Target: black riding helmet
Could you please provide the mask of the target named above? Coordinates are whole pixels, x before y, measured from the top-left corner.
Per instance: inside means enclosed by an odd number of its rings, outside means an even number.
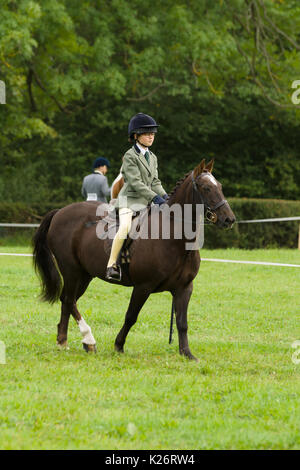
[[[134,116],[131,119],[128,126],[128,131],[129,141],[133,142],[134,138],[134,134],[141,134],[145,133],[150,132],[156,133],[159,126],[154,119],[150,116],[143,113],[139,113]]]

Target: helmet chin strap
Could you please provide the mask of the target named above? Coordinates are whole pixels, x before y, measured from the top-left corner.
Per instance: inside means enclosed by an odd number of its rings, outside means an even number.
[[[139,144],[140,145],[144,148],[147,149],[145,148],[149,148],[148,147],[141,143],[138,138],[136,140]]]

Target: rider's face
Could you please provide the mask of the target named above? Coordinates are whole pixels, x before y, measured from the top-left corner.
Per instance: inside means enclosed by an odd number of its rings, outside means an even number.
[[[104,176],[107,172],[108,170],[108,169],[106,165],[105,165],[101,167],[100,166],[100,170]]]
[[[150,147],[153,143],[155,137],[155,133],[150,133],[151,132],[147,133],[143,133],[136,137],[138,137],[138,142],[142,145],[146,147]]]

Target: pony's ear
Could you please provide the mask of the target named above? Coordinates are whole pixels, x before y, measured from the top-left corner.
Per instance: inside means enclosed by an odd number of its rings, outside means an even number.
[[[195,167],[194,170],[194,177],[196,178],[202,173],[205,168],[205,159],[203,159],[200,163],[200,164]]]
[[[212,173],[213,168],[214,164],[214,159],[213,159],[206,165],[205,169],[211,173]]]

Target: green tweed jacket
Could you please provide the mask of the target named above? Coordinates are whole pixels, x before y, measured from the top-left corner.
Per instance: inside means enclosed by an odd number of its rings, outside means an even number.
[[[124,184],[118,196],[115,206],[117,208],[121,208],[128,207],[134,210],[140,210],[149,204],[156,195],[162,196],[167,193],[163,188],[158,176],[157,161],[155,154],[148,150],[150,155],[148,165],[146,158],[140,151],[136,145],[135,145],[126,152],[123,158],[123,163],[121,168],[121,172],[124,178]]]

